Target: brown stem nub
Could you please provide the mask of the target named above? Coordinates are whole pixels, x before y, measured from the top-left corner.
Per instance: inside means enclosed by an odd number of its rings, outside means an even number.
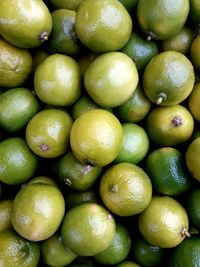
[[[190,234],[185,227],[184,227],[181,232],[181,236],[184,237],[185,236],[190,237],[191,235]]]
[[[72,185],[72,181],[68,178],[64,178],[64,182],[67,186],[71,186]]]
[[[48,40],[48,32],[45,31],[43,32],[39,35],[39,40],[42,42],[44,42]]]
[[[162,100],[166,100],[167,99],[167,95],[164,93],[162,92],[158,94],[157,97],[158,97],[156,101],[156,104],[159,105],[164,101]]]
[[[148,31],[147,41],[151,41],[151,40],[156,38],[156,34],[154,32],[150,31],[149,33]]]

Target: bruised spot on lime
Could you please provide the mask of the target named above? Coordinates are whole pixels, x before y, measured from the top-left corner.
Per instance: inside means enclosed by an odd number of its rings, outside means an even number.
[[[172,121],[172,123],[174,127],[178,127],[182,125],[183,121],[182,123],[182,118],[177,116],[175,116]]]
[[[40,147],[43,152],[48,151],[49,150],[49,146],[45,144],[41,144]]]

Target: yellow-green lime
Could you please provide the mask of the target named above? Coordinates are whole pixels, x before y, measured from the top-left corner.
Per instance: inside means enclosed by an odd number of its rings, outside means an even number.
[[[32,64],[33,62],[32,57],[30,53],[27,49],[16,47],[5,40],[1,38],[0,39],[0,86],[3,87],[10,88],[20,86],[26,81],[32,69]]]
[[[21,87],[17,88],[10,89],[0,94],[0,126],[6,130],[10,132],[13,132],[18,131],[24,128],[30,119],[38,112],[39,112],[40,106],[39,102],[37,99],[29,89]]]
[[[101,55],[96,58],[88,67],[84,76],[84,82],[86,90],[92,99],[99,105],[103,107],[115,107],[121,105],[127,101],[131,96],[136,88],[138,81],[138,73],[135,65],[131,58],[125,54],[121,52],[109,52]]]
[[[103,202],[106,207],[112,212],[120,216],[132,216],[141,213],[149,204],[151,200],[152,196],[152,185],[150,180],[148,176],[143,169],[136,165],[128,163],[119,163],[109,167],[105,172],[102,177],[100,183],[100,195]]]
[[[154,189],[158,192],[162,194],[169,195],[171,196],[180,194],[186,191],[190,188],[191,183],[191,179],[185,167],[185,160],[181,152],[175,148],[169,147],[161,147],[149,153],[146,159],[146,167],[145,169],[149,176],[152,182]]]
[[[187,19],[189,13],[190,5],[189,0],[179,0],[175,2],[170,0],[148,0],[148,6],[146,0],[139,0],[137,7],[137,19],[140,27],[147,35],[148,40],[154,39],[161,40],[167,39],[171,37],[181,30],[185,23]]]
[[[94,256],[95,261],[98,263],[105,265],[112,265],[117,264],[124,260],[128,255],[130,251],[131,247],[131,238],[130,234],[126,228],[122,225],[118,223],[116,225],[116,232],[111,244],[110,245],[109,247],[102,252]]]
[[[11,199],[4,199],[0,201],[0,232],[7,230],[12,229],[11,217],[11,213],[13,204],[13,200]]]
[[[141,85],[139,84],[136,88],[134,92],[130,98],[123,104],[117,107],[115,110],[117,117],[118,117],[124,122],[131,122],[135,123],[139,122],[145,118],[149,112],[151,108],[152,104],[150,100],[147,97]]]
[[[117,267],[140,267],[142,266],[132,261],[125,261],[117,265],[115,266]]]
[[[149,149],[149,139],[147,134],[145,130],[140,126],[136,124],[132,123],[124,123],[123,125],[122,123],[123,133],[123,141],[121,149],[115,160],[115,163],[124,162],[135,164],[137,164],[143,160],[147,154],[147,153]]]
[[[85,0],[81,2],[81,3],[77,11],[75,26],[75,29],[79,38],[83,44],[91,50],[97,52],[101,52],[116,51],[120,49],[125,45],[128,40],[132,30],[132,21],[131,17],[126,9],[119,1],[113,0]]]
[[[37,183],[41,183],[48,184],[54,186],[58,188],[58,186],[53,178],[46,176],[37,176],[32,178],[24,185],[27,185]]]
[[[81,75],[79,66],[77,62],[72,58],[66,55],[58,54],[53,54],[48,57],[40,63],[35,72],[34,79],[34,88],[38,97],[45,103],[50,105],[63,106],[67,106],[72,104],[79,98],[81,89]]]
[[[65,204],[63,196],[60,190],[54,186],[48,184],[40,183],[36,183],[34,184],[30,184],[26,186],[21,188],[14,199],[12,212],[11,217],[12,224],[15,230],[23,237],[31,241],[39,241],[44,240],[48,238],[54,234],[58,229],[62,221],[65,211]]]
[[[116,227],[114,218],[108,210],[107,210],[101,205],[94,203],[85,203],[74,207],[69,210],[64,217],[61,229],[61,233],[64,245],[71,249],[75,253],[82,256],[93,256],[101,252],[107,248],[111,243],[115,235]]]
[[[26,139],[29,146],[34,153],[41,157],[48,158],[52,158],[60,156],[66,152],[68,146],[69,140],[70,131],[73,123],[71,118],[68,113],[62,110],[58,109],[54,109],[50,108],[50,109],[43,110],[34,115],[27,125],[26,130]]]
[[[187,148],[186,153],[186,163],[189,170],[193,178],[200,182],[200,176],[199,161],[198,161],[200,154],[200,137],[198,137],[190,143]]]
[[[190,222],[199,230],[200,230],[200,215],[199,211],[200,203],[200,191],[199,187],[188,192],[186,204],[186,208]]]
[[[56,9],[64,9],[77,10],[80,4],[83,0],[62,0],[64,1],[56,0],[50,0],[51,5]]]
[[[188,229],[189,225],[188,216],[183,206],[177,201],[171,197],[167,196],[158,196],[154,195],[150,203],[146,209],[141,213],[139,215],[138,223],[139,229],[144,239],[149,243],[155,246],[162,248],[170,248],[174,247],[178,245],[183,241],[186,236],[189,236]]]
[[[13,185],[20,184],[26,181],[33,176],[34,172],[35,173],[38,162],[38,160],[36,156],[29,148],[26,142],[23,138],[19,137],[11,137],[6,139],[5,139],[0,142],[0,180],[4,183],[9,185]]]
[[[190,50],[190,57],[192,64],[193,62],[194,67],[198,69],[200,66],[200,53],[199,49],[200,41],[200,34],[198,34],[194,39],[191,45]]]
[[[86,112],[76,119],[72,126],[70,134],[70,143],[72,151],[75,157],[82,162],[94,166],[104,166],[112,162],[117,156],[121,148],[122,144],[123,132],[122,127],[117,117],[108,111],[100,109],[93,109]]]
[[[197,82],[194,86],[194,87],[191,93],[188,98],[188,108],[191,113],[196,121],[200,122],[200,115],[199,104],[198,104],[200,100],[200,82]]]
[[[157,104],[165,106],[178,104],[187,98],[191,92],[193,88],[195,79],[193,66],[189,59],[183,54],[179,52],[175,51],[164,51],[153,57],[146,67],[144,71],[143,80],[143,84],[144,90],[146,94],[152,102]]]
[[[45,49],[40,47],[36,49],[33,53],[33,64],[32,71],[35,72],[35,71],[41,62],[45,60],[50,54],[49,51],[48,51]]]
[[[39,243],[33,242],[31,242],[25,239],[21,236],[15,232],[10,230],[0,232],[0,262],[2,267],[17,267],[21,266],[26,267],[37,267],[39,262],[40,256],[40,248]]]
[[[156,107],[151,110],[147,117],[146,129],[150,137],[154,142],[163,146],[173,146],[188,141],[191,136],[193,132],[194,126],[194,120],[191,114],[187,108],[181,105],[174,105],[170,106]]]
[[[48,265],[49,266],[65,266],[70,264],[77,256],[76,254],[71,251],[68,247],[64,246],[61,235],[61,234],[57,232],[49,238],[41,242],[41,252],[44,263]]]
[[[90,189],[90,190],[78,192],[76,191],[69,192],[65,195],[65,199],[66,207],[69,209],[75,206],[86,202],[90,202],[97,203],[99,202],[98,197],[96,193],[93,189]]]
[[[189,14],[193,21],[199,26],[200,20],[200,4],[198,0],[190,0],[190,12]]]

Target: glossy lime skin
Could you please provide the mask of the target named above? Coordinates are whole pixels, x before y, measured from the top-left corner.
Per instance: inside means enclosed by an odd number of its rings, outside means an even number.
[[[61,155],[66,152],[68,146],[69,140],[70,131],[73,123],[71,118],[67,112],[57,109],[46,109],[48,110],[43,110],[39,112],[35,115],[32,118],[29,122],[26,128],[26,139],[29,146],[34,153],[41,157],[48,158],[52,158],[57,157]]]
[[[151,245],[144,239],[140,237],[139,239],[134,240],[134,243],[132,247],[131,253],[137,261],[140,264],[145,267],[150,267],[159,266],[164,256],[164,250],[159,247]]]
[[[140,26],[143,31],[152,38],[159,40],[167,39],[179,32],[184,25],[186,20],[189,13],[189,0],[179,0],[175,2],[170,0],[171,1],[159,0],[152,0],[148,1],[148,6],[145,0],[140,0],[137,6],[137,18]]]
[[[45,59],[38,67],[35,72],[34,79],[34,88],[39,98],[45,103],[50,105],[63,106],[67,106],[72,104],[79,98],[81,91],[81,75],[79,66],[77,62],[72,58],[68,56],[60,54],[53,54]]]
[[[152,199],[148,207],[141,213],[139,215],[138,223],[139,229],[144,239],[149,243],[155,246],[162,248],[171,248],[176,246],[180,244],[184,240],[185,236],[180,233],[185,229],[188,231],[188,225],[189,223],[187,214],[185,210],[181,204],[174,199],[170,197],[166,196],[157,196],[155,195]]]
[[[10,231],[6,231],[0,232],[0,257],[1,265],[5,267],[10,267],[8,266],[17,267],[21,266],[26,267],[37,267],[39,262],[40,256],[40,248],[39,243],[34,243],[29,241],[25,239],[14,231]]]
[[[158,54],[158,48],[156,43],[152,41],[148,41],[140,36],[140,35],[136,33],[132,33],[128,41],[125,45],[120,51],[128,55],[133,60],[136,65],[138,71],[142,71],[150,60],[151,58],[157,54]]]
[[[37,99],[32,93],[30,90],[22,87],[18,87],[20,88],[14,88],[6,91],[0,95],[0,126],[10,132],[14,132],[20,130],[24,127],[25,127],[29,120],[39,111],[40,107],[40,105]]]
[[[0,201],[0,232],[7,230],[12,229],[11,216],[13,201],[12,199],[4,199]]]
[[[122,143],[123,133],[122,127],[118,119],[112,114],[108,111],[100,109],[93,109],[86,112],[79,117],[73,124],[70,134],[70,143],[72,151],[75,157],[82,162],[89,164],[93,166],[104,166],[110,163],[115,159],[119,152],[121,148]]]
[[[194,178],[198,181],[200,181],[199,161],[198,161],[200,153],[200,137],[197,137],[195,140],[190,143],[186,151],[186,163],[189,170],[193,178]]]
[[[19,137],[10,137],[12,138],[4,139],[0,144],[0,180],[5,183],[9,185],[13,185],[22,183],[29,179],[33,175],[35,171],[37,166],[38,160],[34,153],[30,150],[25,140]]]
[[[190,54],[191,62],[193,63],[194,67],[198,69],[200,65],[200,54],[199,49],[200,41],[200,37],[198,34],[193,41],[190,48]]]
[[[130,234],[126,228],[118,223],[117,225],[116,223],[116,232],[111,244],[110,245],[109,247],[102,252],[94,256],[95,261],[102,264],[107,265],[112,265],[117,264],[124,260],[128,255],[130,251],[131,245],[131,238]]]
[[[196,82],[192,91],[188,99],[188,106],[189,110],[193,116],[196,121],[200,122],[200,112],[198,104],[200,100],[200,82]]]
[[[116,51],[122,48],[128,40],[132,30],[132,21],[130,16],[128,12],[124,6],[120,2],[113,0],[84,0],[78,8],[77,13],[75,27],[78,36],[82,43],[91,50],[97,52],[101,52]]]
[[[200,22],[200,4],[198,0],[190,0],[190,14],[189,14],[193,21],[199,24]]]
[[[111,243],[115,235],[116,229],[115,221],[112,215],[102,206],[98,204],[94,203],[85,203],[74,207],[67,212],[64,218],[61,230],[61,234],[63,239],[63,243],[68,247],[75,253],[82,256],[93,256],[101,252],[107,248]]]
[[[92,187],[92,186],[95,182],[101,173],[102,172],[102,168],[96,166],[92,167],[87,164],[84,164],[77,160],[72,153],[73,152],[69,152],[60,158],[58,165],[58,173],[59,177],[63,184],[75,190],[79,190],[81,191],[86,190]]]
[[[75,31],[75,26],[76,12],[72,10],[63,9],[59,9],[52,12],[51,14],[53,22],[52,30],[48,41],[48,47],[51,52],[55,53],[59,53],[69,55],[76,55],[80,53],[82,48],[82,46],[79,40]]]
[[[200,264],[200,249],[199,251],[200,243],[200,238],[198,237],[193,236],[193,237],[185,239],[178,247],[176,247],[172,253],[171,257],[170,255],[169,267],[185,267],[183,266],[198,267]]]
[[[159,193],[169,195],[171,196],[180,194],[188,190],[191,184],[191,180],[187,172],[186,173],[185,163],[184,159],[180,151],[174,148],[170,147],[163,147],[159,148],[148,154],[146,161],[146,170],[148,174],[151,179],[153,186]]]
[[[27,49],[16,47],[11,44],[5,40],[1,38],[0,39],[0,86],[3,87],[10,88],[20,86],[25,82],[31,72],[32,68],[32,64],[33,62],[32,57],[30,53]]]
[[[27,48],[32,48],[40,45],[46,40],[42,38],[43,33],[48,37],[51,31],[52,27],[52,20],[51,15],[47,7],[42,0],[37,0],[33,1],[21,0],[4,0],[6,1],[1,1],[0,6],[0,33],[7,41],[16,46]]]
[[[186,56],[178,52],[174,51],[166,51],[160,53],[151,59],[144,71],[143,80],[143,84],[144,90],[146,94],[153,103],[156,103],[161,93],[163,93],[166,95],[166,99],[164,98],[160,105],[173,105],[177,104],[181,102],[187,98],[191,92],[193,88],[195,79],[194,73],[194,69],[192,64]]]
[[[59,232],[57,232],[49,238],[41,242],[41,252],[44,263],[45,263],[50,266],[64,266],[70,264],[77,256],[76,254],[72,252],[69,248],[65,247],[63,243],[62,238]]]
[[[17,194],[14,200],[13,204],[13,208],[11,218],[12,223],[15,230],[17,232],[23,237],[31,241],[41,241],[46,239],[53,235],[58,229],[62,221],[65,211],[65,204],[63,196],[59,189],[54,186],[46,184],[38,183],[30,184],[22,188]]]
[[[188,192],[187,202],[186,207],[188,214],[190,220],[195,227],[199,230],[200,230],[200,189],[198,188]]]
[[[115,107],[121,105],[127,101],[131,96],[136,88],[138,81],[138,73],[135,65],[133,61],[126,54],[119,52],[108,52],[101,55],[96,58],[89,66],[86,71],[84,78],[84,82],[86,90],[92,99],[99,105],[103,107]]]

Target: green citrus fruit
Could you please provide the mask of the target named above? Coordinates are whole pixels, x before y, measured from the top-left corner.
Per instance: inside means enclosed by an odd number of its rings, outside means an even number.
[[[70,131],[72,124],[72,120],[68,113],[62,110],[56,109],[47,109],[41,111],[34,115],[27,125],[26,130],[26,139],[29,146],[34,153],[41,157],[48,158],[52,158],[57,157],[61,155],[66,152],[68,146]]]
[[[32,152],[29,148],[25,140],[19,137],[13,137],[5,139],[0,143],[0,180],[4,183],[9,185],[13,185],[20,184],[26,181],[30,178],[31,178],[34,173],[36,170],[37,165],[38,161],[37,157]]]
[[[200,53],[199,49],[200,41],[200,35],[198,34],[193,41],[190,48],[190,54],[191,62],[193,63],[194,67],[198,69],[200,66]]]
[[[52,0],[48,1],[50,2],[52,6],[56,9],[64,9],[77,10],[79,6],[82,1],[83,0],[61,0],[63,1],[57,0]]]
[[[13,204],[13,200],[11,199],[4,199],[0,201],[0,232],[7,230],[12,229],[11,217],[11,213]]]
[[[70,143],[72,151],[75,157],[82,162],[94,166],[104,166],[112,162],[117,156],[121,148],[122,143],[123,133],[122,127],[118,119],[112,114],[108,111],[100,109],[93,109],[86,112],[76,119],[72,127],[70,135]]]
[[[78,63],[72,58],[68,56],[60,54],[53,54],[46,58],[37,68],[35,72],[34,79],[34,86],[36,93],[41,100],[45,103],[50,105],[65,106],[73,104],[80,96],[81,82],[81,75]]]
[[[147,5],[145,0],[139,0],[137,7],[137,17],[139,24],[140,28],[148,35],[149,40],[153,39],[162,40],[167,39],[179,32],[186,22],[190,7],[189,0],[180,0],[173,2],[170,0],[149,0]]]
[[[41,183],[48,184],[54,186],[58,188],[58,186],[53,178],[46,176],[38,176],[31,178],[25,185],[33,184],[37,183]]]
[[[126,8],[129,12],[133,10],[137,5],[139,0],[119,0]]]
[[[77,205],[87,202],[98,203],[98,199],[97,195],[94,190],[90,189],[90,190],[79,192],[74,191],[70,192],[69,192],[65,195],[65,199],[66,207],[69,209]]]
[[[32,61],[33,63],[32,57],[30,53],[27,49],[16,47],[8,42],[1,38],[0,39],[0,86],[8,88],[20,86],[26,81],[32,69]]]
[[[117,267],[142,267],[140,265],[134,262],[130,261],[125,261],[117,265],[115,266]]]
[[[154,196],[148,206],[143,212],[139,214],[139,218],[138,223],[139,229],[144,239],[149,243],[155,246],[162,248],[171,248],[176,246],[180,244],[188,234],[189,237],[188,228],[188,217],[186,212],[183,206],[179,202],[172,198],[167,196]]]
[[[132,21],[130,16],[128,12],[124,6],[118,1],[114,0],[85,0],[81,2],[81,3],[77,11],[75,26],[75,29],[79,38],[83,44],[91,50],[98,52],[102,52],[115,51],[121,49],[125,45],[128,40],[132,30]]]
[[[0,262],[2,267],[17,267],[21,266],[26,267],[37,267],[39,262],[40,256],[40,250],[39,243],[36,243],[28,241],[18,234],[16,232],[7,230],[7,231],[0,232]]]
[[[36,183],[34,184],[30,184],[20,189],[20,190],[14,199],[12,212],[11,216],[11,220],[14,228],[21,236],[31,241],[39,241],[44,240],[48,238],[54,234],[57,230],[61,223],[64,215],[65,209],[65,205],[63,196],[59,189],[54,186],[48,184],[40,183]]]
[[[103,107],[115,107],[121,105],[127,101],[131,96],[136,88],[138,81],[138,73],[135,65],[133,61],[126,54],[119,52],[108,52],[110,53],[105,53],[97,57],[89,66],[86,71],[84,78],[84,82],[86,90],[92,99],[99,105]]]
[[[35,71],[41,62],[45,60],[50,54],[46,49],[40,47],[36,49],[33,53],[33,64],[32,71],[35,72]]]
[[[0,3],[0,35],[10,43],[16,46],[27,48],[31,48],[36,47],[40,45],[47,40],[52,28],[52,19],[49,10],[43,1],[39,0],[32,1],[22,0],[5,0]]]
[[[130,234],[126,228],[122,225],[120,224],[116,224],[116,232],[114,237],[109,247],[107,248],[102,252],[94,256],[95,261],[101,264],[106,265],[112,265],[117,264],[124,260],[128,255],[131,247],[131,239]]]
[[[65,266],[70,264],[77,256],[77,255],[70,250],[70,249],[65,246],[64,245],[60,233],[57,232],[49,238],[41,242],[41,252],[44,263],[48,265],[49,266]]]
[[[193,88],[195,79],[193,66],[189,60],[186,56],[179,52],[173,51],[166,51],[160,53],[152,58],[146,67],[144,71],[143,80],[143,84],[144,90],[146,94],[152,102],[162,106],[169,105],[173,105],[177,104],[181,102],[187,98],[191,92]]]
[[[132,216],[136,214],[141,213],[149,204],[151,200],[152,196],[152,187],[151,182],[147,174],[143,170],[143,169],[136,165],[128,163],[118,163],[108,168],[103,175],[100,182],[100,195],[103,202],[106,207],[112,212],[120,216]]]
[[[94,203],[85,203],[74,207],[69,210],[66,214],[64,218],[61,230],[64,245],[68,247],[75,253],[82,256],[93,256],[101,252],[107,248],[111,243],[115,235],[116,229],[115,221],[112,215],[102,206],[98,204]]]
[[[199,104],[198,104],[200,100],[200,82],[197,82],[194,86],[194,87],[191,93],[188,98],[188,108],[192,115],[193,115],[194,119],[198,121],[199,123],[200,121],[200,115]]]
[[[124,123],[123,125],[122,123],[123,133],[123,141],[121,149],[115,160],[116,163],[121,162],[126,162],[130,163],[137,164],[144,159],[147,154],[149,147],[149,139],[147,134],[144,129],[140,126],[136,124],[132,123]]]
[[[200,230],[200,207],[200,190],[198,187],[197,189],[193,189],[193,190],[188,192],[186,206],[187,212],[190,220],[195,227],[199,230]]]
[[[22,87],[10,89],[0,95],[0,126],[10,132],[18,131],[24,128],[30,119],[39,111],[40,107],[40,105],[37,99],[32,93],[31,91],[25,88]]]
[[[186,153],[186,163],[189,170],[193,178],[200,182],[200,176],[199,161],[198,161],[200,154],[200,137],[198,137],[193,141],[191,142],[187,148]]]
[[[193,21],[199,25],[200,21],[200,4],[198,0],[190,0],[190,12],[189,14]]]

